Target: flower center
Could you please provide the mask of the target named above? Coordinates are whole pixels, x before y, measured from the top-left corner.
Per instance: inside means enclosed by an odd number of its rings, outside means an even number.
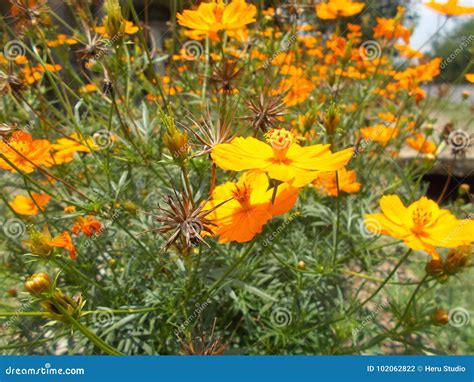
[[[250,201],[251,187],[248,185],[244,183],[243,185],[237,185],[236,183],[233,193],[234,198],[240,203],[242,207],[246,210],[250,209]]]
[[[413,211],[412,216],[412,217],[414,224],[414,226],[412,230],[415,234],[421,234],[423,231],[424,226],[426,226],[433,218],[432,211],[428,211],[423,209],[417,208]]]
[[[265,136],[268,143],[272,146],[274,153],[274,158],[278,160],[278,161],[282,161],[286,159],[286,154],[288,150],[291,145],[295,140],[294,134],[288,130],[281,128],[283,129],[273,129],[268,132]]]

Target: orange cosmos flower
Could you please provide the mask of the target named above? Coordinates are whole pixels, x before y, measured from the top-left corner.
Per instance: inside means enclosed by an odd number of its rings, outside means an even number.
[[[90,153],[92,149],[97,149],[97,146],[91,137],[86,139],[82,137],[77,133],[73,133],[69,138],[62,138],[58,139],[56,143],[52,144],[53,154],[53,164],[61,164],[68,163],[73,160],[74,153],[79,152]]]
[[[99,235],[103,232],[103,226],[101,222],[90,215],[86,217],[78,217],[75,224],[73,225],[72,232],[77,235],[79,231],[82,231],[86,236]]]
[[[373,127],[361,128],[360,131],[363,138],[367,141],[374,141],[379,143],[384,146],[393,138],[398,135],[398,129],[386,126],[382,124],[378,124]]]
[[[458,5],[458,0],[449,0],[444,3],[439,3],[436,1],[432,0],[427,3],[423,4],[439,13],[449,16],[453,16],[466,15],[474,14],[474,6],[464,6]]]
[[[213,38],[217,38],[217,32],[224,30],[229,31],[239,29],[255,21],[255,16],[258,9],[252,4],[248,4],[243,0],[233,0],[227,5],[221,0],[213,0],[208,3],[201,3],[196,10],[185,10],[182,14],[177,13],[178,23],[183,26],[196,31],[202,35],[207,35]]]
[[[389,40],[402,38],[407,45],[409,43],[411,34],[410,30],[402,25],[400,19],[396,18],[389,19],[377,17],[377,25],[373,28],[375,38],[383,37]]]
[[[409,59],[416,58],[421,58],[423,57],[423,53],[413,48],[410,45],[396,44],[394,46],[398,51],[402,57],[411,58]]]
[[[467,73],[469,74],[465,74],[465,76],[466,80],[472,83],[474,83],[474,73]]]
[[[43,207],[50,201],[51,197],[46,194],[40,194],[32,191],[31,196],[17,195],[11,203],[9,203],[10,207],[17,213],[22,215],[26,215],[33,216],[38,214],[40,210],[43,210]]]
[[[330,146],[321,144],[303,147],[297,144],[293,133],[283,128],[270,130],[266,135],[268,144],[251,137],[245,138],[241,137],[235,138],[232,142],[217,145],[213,147],[211,155],[216,164],[222,168],[227,170],[240,171],[258,169],[267,172],[270,177],[290,184],[295,187],[303,187],[315,179],[320,171],[336,171],[345,166],[352,156],[352,148],[335,153],[330,152]]]
[[[470,244],[473,240],[474,222],[470,219],[459,220],[447,210],[439,208],[435,202],[423,197],[406,208],[397,195],[382,196],[380,203],[382,213],[364,215],[367,229],[373,232],[391,236],[397,239],[403,240],[408,247],[414,250],[423,250],[430,254],[432,258],[437,260],[441,258],[434,247],[453,248]]]
[[[212,200],[205,205],[204,210],[209,210],[218,205],[222,204],[209,214],[208,218],[216,225],[211,228],[215,235],[219,236],[219,243],[226,243],[231,241],[244,242],[252,240],[254,236],[262,231],[263,226],[274,216],[285,213],[293,207],[297,199],[298,189],[291,187],[287,184],[280,184],[276,191],[276,195],[272,204],[274,189],[269,189],[269,182],[266,174],[258,171],[251,171],[242,175],[237,183],[228,182],[216,187],[212,195]]]
[[[366,4],[358,2],[354,2],[351,0],[330,0],[327,2],[316,5],[316,12],[318,17],[322,19],[336,19],[339,17],[347,17],[352,16],[361,12],[365,5]]]
[[[436,144],[430,140],[428,140],[426,136],[424,134],[420,133],[416,133],[413,137],[410,137],[406,139],[406,143],[413,149],[426,154],[434,154],[436,151]]]
[[[48,41],[47,44],[50,47],[56,47],[58,46],[67,44],[68,45],[73,45],[77,44],[77,40],[68,36],[64,34],[57,34],[56,39]]]
[[[24,242],[29,248],[32,253],[38,256],[49,256],[52,254],[53,248],[63,248],[69,251],[71,259],[75,260],[76,256],[76,250],[71,238],[69,232],[65,231],[61,234],[52,239],[48,226],[45,225],[42,232],[39,232],[33,229],[30,233],[30,240]]]
[[[287,79],[284,79],[280,84],[279,90],[274,94],[280,94],[284,93],[283,101],[288,107],[296,105],[303,102],[308,98],[310,94],[314,89],[314,84],[299,74],[296,74]]]
[[[343,169],[337,171],[338,178],[336,183],[336,176],[335,172],[327,172],[319,174],[313,183],[315,187],[324,193],[331,196],[338,196],[338,190],[348,193],[355,193],[360,191],[361,185],[357,180],[357,176],[354,170],[348,170],[345,168],[341,168]]]
[[[31,173],[39,166],[50,166],[50,162],[51,156],[50,152],[51,148],[51,144],[49,141],[41,139],[33,139],[31,134],[21,131],[15,131],[8,142],[0,141],[0,153],[4,155],[8,161],[12,162],[17,168],[26,173]],[[6,161],[2,158],[0,158],[0,168],[13,172],[17,171]]]

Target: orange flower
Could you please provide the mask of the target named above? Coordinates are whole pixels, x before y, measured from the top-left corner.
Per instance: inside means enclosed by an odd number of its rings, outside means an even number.
[[[270,177],[290,184],[295,187],[302,187],[314,180],[320,171],[335,171],[344,167],[351,158],[353,150],[349,148],[336,153],[330,151],[330,145],[315,145],[303,147],[296,143],[294,135],[289,131],[283,128],[270,130],[266,135],[269,145],[252,137],[245,138],[241,137],[235,138],[232,142],[217,145],[213,147],[211,156],[217,165],[226,170],[240,171],[258,169],[267,172]]]
[[[53,164],[61,164],[68,163],[73,160],[74,153],[79,152],[90,153],[92,149],[97,149],[97,145],[94,143],[93,139],[89,138],[85,139],[78,134],[74,133],[68,138],[62,138],[58,139],[56,143],[52,144],[53,154]]]
[[[82,231],[86,236],[99,235],[103,232],[103,226],[101,222],[90,215],[86,217],[78,217],[75,224],[73,225],[72,232],[77,235],[79,231]]]
[[[38,167],[43,165],[47,167],[50,166],[50,162],[51,156],[50,152],[51,148],[51,142],[41,139],[34,140],[30,134],[22,131],[16,131],[8,143],[0,140],[0,153],[4,155],[8,161],[12,162],[17,168],[26,173],[31,173]],[[0,168],[13,172],[17,172],[14,168],[2,158],[0,156]]]
[[[314,89],[314,84],[310,81],[300,75],[293,75],[289,78],[283,80],[280,84],[279,90],[274,94],[280,94],[285,93],[283,99],[284,103],[288,106],[293,106],[303,102],[308,98],[310,94]]]
[[[81,94],[95,92],[95,91],[99,91],[99,89],[96,84],[91,83],[89,83],[85,85],[81,87],[80,87],[79,91]]]
[[[408,45],[399,44],[395,44],[394,46],[399,52],[401,56],[412,59],[413,58],[421,58],[423,57],[423,53],[415,49]]]
[[[355,193],[360,191],[361,185],[356,179],[357,177],[355,170],[348,170],[345,168],[341,168],[343,169],[337,171],[337,185],[336,182],[336,176],[335,172],[327,172],[319,174],[313,183],[317,189],[328,195],[333,196],[338,196],[338,189],[347,193]]]
[[[46,194],[40,194],[32,191],[31,196],[17,195],[11,203],[9,203],[10,207],[17,213],[23,215],[28,215],[33,216],[38,214],[40,210],[43,210],[43,207],[50,201],[51,197]]]
[[[53,239],[47,225],[45,225],[42,232],[37,231],[33,229],[30,233],[30,240],[24,242],[24,244],[28,246],[31,252],[32,253],[38,256],[49,256],[52,254],[53,248],[63,248],[69,251],[71,259],[75,260],[76,256],[76,250],[71,238],[70,234],[66,231]]]
[[[470,244],[473,240],[474,222],[470,219],[459,220],[447,210],[439,208],[435,202],[423,197],[406,208],[397,195],[382,196],[380,203],[382,213],[365,215],[365,223],[368,230],[372,232],[388,235],[401,240],[410,248],[414,250],[423,250],[430,254],[434,260],[441,258],[434,247],[453,248]]]
[[[361,128],[360,131],[363,138],[367,141],[374,141],[379,143],[384,146],[393,138],[398,135],[398,129],[386,126],[382,124],[378,124],[373,127]]]
[[[465,76],[466,80],[472,83],[474,83],[474,73],[467,73],[469,74],[465,74]]]
[[[273,204],[272,200],[275,189],[269,189],[269,181],[265,173],[257,171],[251,171],[242,175],[237,183],[228,182],[215,188],[211,200],[205,205],[204,210],[209,210],[218,205],[222,204],[207,216],[216,225],[211,228],[214,234],[219,236],[219,243],[226,243],[231,241],[244,242],[252,240],[254,236],[262,231],[263,226],[274,216],[285,213],[293,207],[297,199],[298,189],[291,187],[287,184],[280,184],[277,189]]]
[[[410,137],[406,139],[406,143],[413,149],[426,154],[434,154],[436,151],[436,144],[430,140],[428,140],[426,136],[424,134],[420,133],[416,133],[413,137]]]
[[[65,249],[69,251],[71,259],[76,259],[76,250],[69,232],[65,231],[63,233],[49,241],[48,244],[52,247],[64,248]]]
[[[229,4],[225,4],[222,0],[213,0],[208,3],[202,2],[196,10],[185,10],[182,14],[177,13],[178,23],[183,26],[196,31],[203,35],[207,35],[213,38],[217,38],[217,32],[224,30],[229,31],[239,29],[246,25],[254,22],[257,9],[254,4],[248,4],[243,0],[232,0]]]
[[[73,45],[77,44],[77,41],[74,39],[64,34],[58,34],[56,37],[56,39],[48,41],[47,44],[50,47],[56,47],[58,46],[67,44],[68,45]]]
[[[358,2],[354,2],[351,0],[330,0],[327,2],[316,5],[316,12],[318,17],[322,19],[336,19],[339,17],[347,17],[352,16],[361,12],[365,5],[366,4]]]
[[[423,4],[426,6],[440,13],[448,16],[452,16],[467,15],[474,14],[474,6],[464,6],[458,5],[458,0],[449,0],[444,3],[439,3],[436,1],[432,0],[427,3]]]
[[[402,25],[399,19],[395,18],[390,19],[377,17],[377,24],[374,28],[374,37],[377,38],[384,37],[389,40],[402,38],[407,45],[409,43],[411,34],[410,30]]]

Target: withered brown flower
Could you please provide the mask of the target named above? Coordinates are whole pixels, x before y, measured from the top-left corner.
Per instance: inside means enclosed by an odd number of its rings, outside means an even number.
[[[154,231],[165,233],[172,232],[170,236],[165,243],[163,247],[168,248],[174,244],[183,249],[188,248],[201,243],[209,246],[202,236],[203,231],[212,235],[212,231],[210,227],[214,225],[206,216],[224,203],[222,203],[209,210],[203,211],[204,203],[194,203],[188,192],[184,188],[179,192],[173,189],[173,195],[167,195],[164,199],[166,207],[157,206],[160,214],[155,217],[156,221],[163,225]]]
[[[10,0],[11,6],[10,12],[15,21],[16,28],[20,31],[26,27],[37,27],[41,25],[50,25],[51,21],[48,12],[47,0]]]
[[[211,81],[215,84],[218,91],[228,94],[232,94],[235,88],[234,84],[240,74],[241,70],[237,68],[237,61],[225,58],[220,65],[215,68],[210,78]]]
[[[250,119],[253,127],[256,131],[261,130],[263,133],[272,128],[276,128],[280,122],[281,117],[285,115],[287,108],[283,101],[283,95],[270,96],[262,92],[257,99],[252,99],[247,102],[247,107],[252,111],[253,115],[245,118]]]

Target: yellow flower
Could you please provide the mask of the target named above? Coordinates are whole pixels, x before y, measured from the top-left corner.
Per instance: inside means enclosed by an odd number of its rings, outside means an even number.
[[[90,153],[92,149],[96,149],[97,147],[92,138],[85,139],[76,133],[72,133],[70,137],[62,138],[58,139],[56,143],[52,144],[53,154],[53,164],[61,164],[68,163],[73,160],[74,153],[79,152]]]
[[[474,6],[464,6],[458,5],[458,0],[449,0],[443,3],[439,3],[436,1],[432,0],[424,5],[442,14],[449,16],[454,16],[474,14]]]
[[[80,88],[79,91],[81,94],[94,92],[95,91],[99,91],[99,89],[96,85],[92,83],[88,83]]]
[[[11,203],[9,203],[10,207],[17,213],[23,215],[28,215],[32,216],[38,214],[40,209],[43,210],[43,207],[50,201],[51,197],[46,194],[40,194],[32,191],[31,196],[17,195]]]
[[[246,25],[254,22],[257,9],[254,4],[248,4],[243,0],[233,0],[227,5],[221,0],[214,0],[208,3],[201,3],[196,10],[186,10],[181,14],[177,14],[178,23],[183,26],[209,36],[216,39],[218,32],[223,30],[228,31],[240,29]]]
[[[398,135],[398,129],[386,126],[382,124],[378,124],[373,127],[361,128],[360,131],[363,138],[367,141],[374,141],[379,143],[384,146],[393,138]]]
[[[228,182],[215,188],[212,195],[212,200],[205,205],[203,210],[209,210],[220,204],[222,204],[207,216],[215,226],[211,226],[213,233],[219,237],[219,242],[224,243],[232,241],[243,242],[250,241],[254,236],[262,231],[263,226],[274,216],[282,214],[291,209],[297,200],[298,189],[291,187],[287,184],[280,184],[277,189],[273,203],[272,202],[275,189],[269,189],[269,182],[266,174],[258,171],[251,171],[242,175],[237,183]]]
[[[474,223],[471,219],[458,220],[450,211],[440,208],[435,202],[424,197],[406,207],[397,195],[390,195],[381,197],[380,204],[382,213],[370,214],[365,215],[365,223],[368,229],[373,232],[391,236],[397,239],[403,240],[408,247],[414,250],[422,250],[427,252],[436,260],[441,258],[434,247],[453,248],[468,245],[473,241]]]
[[[426,154],[434,154],[436,151],[436,147],[435,143],[430,140],[428,140],[426,136],[424,134],[420,133],[416,133],[413,137],[410,137],[406,139],[406,143],[413,149]]]
[[[4,155],[9,161],[22,171],[26,173],[31,173],[38,167],[43,165],[48,167],[50,165],[51,153],[50,155],[51,145],[48,140],[38,139],[33,139],[30,134],[22,131],[16,131],[8,143],[1,141],[0,144],[0,153]],[[0,168],[14,172],[16,172],[15,168],[2,158],[0,158]]]
[[[318,17],[322,19],[335,19],[339,17],[347,17],[352,16],[361,12],[365,5],[366,4],[358,2],[354,2],[351,0],[330,0],[327,2],[316,5],[316,12]]]
[[[336,176],[335,172],[330,172],[322,173],[317,177],[313,183],[317,189],[328,195],[333,196],[338,196],[338,190],[348,193],[355,193],[360,191],[361,185],[357,180],[357,176],[354,170],[348,170],[345,168],[341,168],[343,169],[337,171],[338,178],[336,183]]]
[[[467,73],[469,74],[465,74],[465,76],[466,80],[472,83],[474,83],[474,73]]]
[[[294,135],[289,131],[283,128],[270,130],[266,135],[269,145],[252,137],[245,138],[241,137],[236,138],[230,143],[220,144],[213,147],[211,156],[217,165],[226,170],[240,171],[258,169],[267,172],[270,177],[290,184],[295,187],[303,187],[315,179],[320,171],[336,171],[345,166],[352,156],[352,148],[346,149],[336,153],[330,152],[330,145],[324,145],[320,144],[303,147],[296,143]]]

